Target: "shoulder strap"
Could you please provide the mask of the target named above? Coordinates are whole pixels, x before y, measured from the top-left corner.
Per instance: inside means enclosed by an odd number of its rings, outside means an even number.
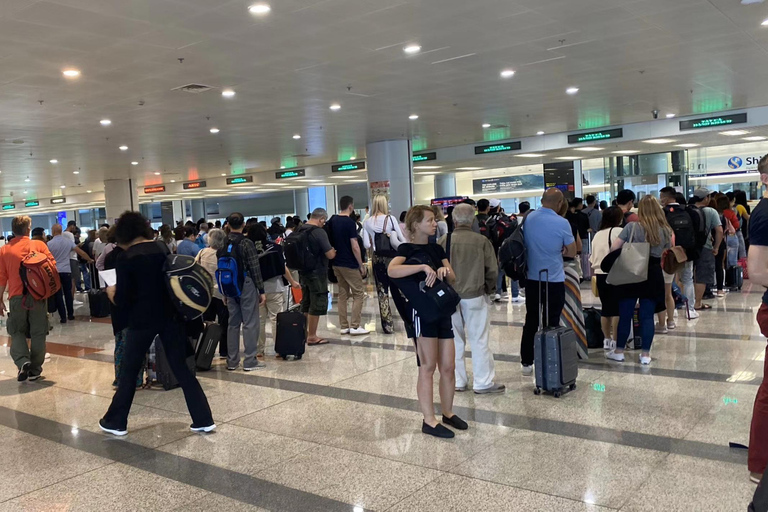
[[[446,244],[446,248],[445,250],[448,261],[450,261],[450,255],[451,243],[452,233],[448,233],[447,235]]]

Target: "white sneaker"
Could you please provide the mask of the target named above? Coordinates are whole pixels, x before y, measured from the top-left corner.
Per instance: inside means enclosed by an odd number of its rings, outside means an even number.
[[[501,295],[497,293],[493,296],[493,300],[494,302],[498,302],[501,301]]]
[[[672,322],[667,322],[667,329],[669,330],[673,330],[676,328],[676,324],[673,320]]]
[[[605,338],[604,341],[604,350],[614,350],[616,346],[616,342],[613,340],[609,338]]]
[[[696,319],[700,317],[700,313],[694,309],[689,309],[688,316],[691,319]]]
[[[514,303],[523,303],[525,302],[525,298],[521,296],[517,296],[519,297],[512,297],[511,301]]]
[[[668,332],[666,325],[657,325],[655,331],[656,334],[667,334]]]
[[[508,292],[503,292],[501,295],[501,299],[504,300],[508,299],[509,295]]]
[[[348,329],[341,329],[340,334],[345,335],[349,334],[350,333],[350,329],[346,328]]]
[[[79,306],[84,305],[84,303],[76,299],[73,300],[73,305],[75,306]]]
[[[216,425],[212,424],[207,426],[197,427],[193,425],[190,425],[190,430],[194,432],[203,433],[208,433],[213,431],[216,429]]]
[[[624,362],[625,360],[624,352],[620,353],[615,352],[615,350],[611,350],[605,354],[605,358],[613,360],[619,362]]]
[[[357,328],[353,328],[349,330],[349,334],[353,335],[353,336],[370,334],[370,332],[364,328],[363,327],[359,327]]]
[[[640,364],[645,365],[649,365],[651,362],[651,357],[649,356],[644,356],[640,355],[639,358],[639,360]]]
[[[524,376],[528,376],[532,375],[533,371],[533,370],[532,366],[528,365],[522,365],[522,373]]]

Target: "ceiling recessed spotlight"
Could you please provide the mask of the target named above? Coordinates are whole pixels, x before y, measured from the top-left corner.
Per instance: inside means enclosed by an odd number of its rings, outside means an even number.
[[[743,140],[748,141],[759,141],[766,140],[767,137],[761,136],[752,136],[748,137],[744,137]]]
[[[689,148],[698,147],[699,145],[700,144],[692,143],[685,143],[681,144],[677,144],[676,147]]]
[[[51,158],[50,163],[54,164],[58,163],[58,160],[56,159],[52,159]]]
[[[570,87],[566,89],[566,93],[570,95],[574,95],[578,93],[579,92],[579,88],[577,87]]]
[[[287,167],[285,166],[281,166],[280,169],[284,169]]]
[[[60,187],[61,189],[65,189],[67,187],[65,185],[61,185]]]
[[[483,123],[482,126],[482,128],[490,128],[491,126],[491,124],[487,123]]]
[[[297,134],[294,134],[292,138],[296,140],[297,140],[301,139],[301,135]]]
[[[511,155],[517,157],[530,158],[538,158],[546,156],[547,155],[542,154],[532,153],[522,153],[524,154],[521,154]]]
[[[119,148],[121,151],[125,151],[128,150],[128,146],[124,145],[120,145],[122,146],[119,146]]]
[[[352,156],[348,159],[351,161],[356,160],[357,157],[356,156]]]
[[[721,135],[730,136],[739,136],[748,134],[749,132],[745,130],[728,130],[730,131],[726,131],[720,132]]]
[[[227,173],[221,173],[221,176],[227,176]]]
[[[617,150],[619,151],[614,151],[611,153],[616,154],[635,154],[641,152],[637,150]]]
[[[28,177],[23,181],[28,182],[30,182],[30,178]]]
[[[420,52],[421,48],[422,47],[416,44],[412,44],[407,46],[403,48],[403,51],[408,54],[415,54],[419,52]]]
[[[260,15],[266,14],[270,12],[272,8],[268,4],[264,3],[258,3],[252,5],[248,7],[249,12],[253,14]]]
[[[604,148],[596,147],[583,147],[581,148],[574,148],[574,150],[586,152],[604,151]]]
[[[503,78],[509,78],[515,75],[515,71],[510,69],[506,69],[500,72],[500,76]]]
[[[63,75],[66,77],[71,78],[75,78],[79,77],[81,74],[80,70],[70,68],[72,69],[67,69],[63,70]]]
[[[154,172],[154,175],[158,176],[162,174],[159,172]]]
[[[676,141],[672,139],[667,139],[661,138],[659,139],[653,139],[641,141],[644,143],[651,144],[668,144]]]
[[[99,121],[102,126],[108,126],[112,124],[111,120],[107,119],[103,119]]]
[[[768,26],[768,19],[766,19],[760,24],[763,26]]]
[[[333,111],[337,111],[341,109],[341,105],[337,104],[333,104],[328,108]]]
[[[413,115],[409,115],[409,119],[411,120],[415,120],[419,119],[419,116],[415,114],[411,114]]]
[[[92,190],[87,190],[87,193],[92,193]]]
[[[131,164],[131,165],[135,165],[134,166],[139,164],[140,163],[136,161],[132,161]]]
[[[170,180],[171,183],[175,183],[176,181],[177,180],[172,180],[174,179]]]
[[[219,133],[221,131],[217,128],[212,128],[208,131],[210,131],[210,133],[215,134]]]
[[[226,89],[221,92],[222,96],[228,98],[234,97],[236,93],[232,90],[230,89]]]
[[[675,116],[675,114],[673,113],[668,113],[667,115],[666,113],[666,118],[671,119],[669,118],[674,118]]]
[[[545,134],[545,132],[543,131],[539,131],[535,134],[540,136]]]
[[[73,171],[73,174],[77,175],[81,173],[78,171]]]

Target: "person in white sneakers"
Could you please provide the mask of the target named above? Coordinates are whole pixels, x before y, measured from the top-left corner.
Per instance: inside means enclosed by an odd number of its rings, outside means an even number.
[[[452,316],[452,325],[454,330],[456,391],[466,391],[468,380],[464,356],[466,341],[470,345],[472,353],[473,381],[473,389],[476,394],[499,393],[504,391],[505,385],[493,383],[495,375],[493,355],[489,347],[490,335],[490,301],[488,296],[494,292],[498,271],[498,264],[492,244],[488,238],[471,230],[474,219],[474,208],[467,204],[458,204],[452,214],[455,230],[442,237],[438,242],[446,252],[448,259],[456,272],[456,280],[454,288],[461,298],[458,309]]]
[[[604,336],[604,350],[613,350],[616,346],[617,331],[619,316],[618,299],[616,287],[606,283],[607,275],[601,268],[601,264],[604,258],[610,251],[612,243],[619,235],[622,229],[623,213],[620,208],[611,206],[602,213],[599,229],[592,240],[592,252],[590,256],[590,262],[596,282],[601,306],[601,323]]]

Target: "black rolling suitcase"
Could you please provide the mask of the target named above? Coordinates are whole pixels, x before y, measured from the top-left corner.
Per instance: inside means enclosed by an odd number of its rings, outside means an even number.
[[[222,337],[222,327],[217,323],[206,323],[205,327],[199,338],[195,355],[195,365],[198,370],[207,371],[211,369],[213,359],[215,355],[218,346]]]
[[[165,390],[171,390],[180,386],[168,363],[165,352],[162,346],[162,342],[159,336],[156,336],[154,341],[155,347],[155,371],[157,380]],[[193,374],[195,374],[195,355],[190,342],[188,354],[186,361],[187,365]]]
[[[91,318],[105,318],[110,316],[110,303],[106,291],[99,288],[100,284],[97,271],[95,265],[91,265],[90,268],[91,284],[91,288],[88,292],[88,299],[90,314]]]
[[[275,348],[276,354],[286,360],[288,356],[293,356],[297,360],[301,358],[305,351],[305,347],[307,338],[306,316],[294,308],[294,310],[290,310],[277,314],[276,323]]]
[[[743,283],[743,267],[736,265],[730,267],[726,269],[725,278],[725,286],[732,290],[741,290]]]

